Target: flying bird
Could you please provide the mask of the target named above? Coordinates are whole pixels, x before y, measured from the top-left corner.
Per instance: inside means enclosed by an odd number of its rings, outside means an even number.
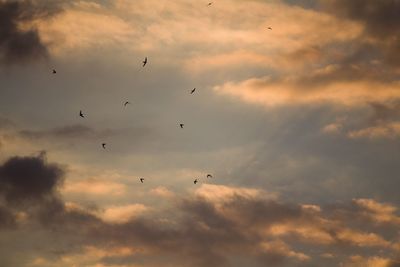
[[[103,150],[104,149],[106,149],[106,143],[102,143]]]
[[[180,125],[181,126],[179,127],[183,129],[184,128],[184,124],[182,122]]]
[[[57,72],[54,68],[52,71],[53,74],[56,74]]]
[[[197,184],[198,183],[198,179],[195,179],[194,182],[194,184]]]
[[[268,27],[269,30],[272,30],[272,27]]]
[[[214,177],[210,174],[207,174],[207,178],[212,178]]]
[[[124,106],[127,106],[128,104],[132,104],[128,101],[127,100],[124,104]]]
[[[85,118],[85,117],[81,110],[80,111],[79,116],[83,118]]]
[[[145,64],[146,66],[148,59],[147,61],[147,57],[145,57],[144,61],[141,63],[143,63],[143,67],[145,67]]]
[[[211,6],[213,3],[214,2],[209,2],[207,5],[207,6]]]
[[[144,178],[140,178],[140,182],[143,183],[144,183]]]
[[[196,90],[196,88],[195,88],[191,90],[190,93],[191,94],[193,94]]]

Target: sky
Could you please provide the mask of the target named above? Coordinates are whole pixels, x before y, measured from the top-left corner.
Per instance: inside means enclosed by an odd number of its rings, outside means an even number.
[[[218,0],[212,1],[168,0],[0,0],[0,267],[199,267],[212,266],[227,267],[258,266],[297,267],[400,267],[400,179],[400,0]],[[142,66],[145,56],[149,60]]]

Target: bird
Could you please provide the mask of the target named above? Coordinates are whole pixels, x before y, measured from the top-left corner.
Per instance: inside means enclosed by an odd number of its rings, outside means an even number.
[[[269,30],[272,30],[272,27],[268,27]]]
[[[83,118],[85,118],[85,117],[81,110],[80,111],[79,116]]]
[[[103,150],[104,149],[106,149],[106,143],[102,143]]]
[[[143,66],[144,68],[147,63],[147,57],[145,57],[144,61],[142,62],[143,64]]]
[[[213,3],[214,2],[209,2],[207,5],[207,6],[211,6]]]
[[[194,182],[194,184],[197,184],[198,183],[198,179],[195,179]]]
[[[127,106],[128,104],[132,104],[128,101],[127,100],[124,104],[124,106]]]
[[[212,178],[214,177],[210,174],[207,174],[207,178]]]
[[[191,90],[190,93],[191,94],[193,94],[196,90],[196,88],[195,88]]]
[[[56,74],[57,72],[54,68],[52,71],[53,74]]]
[[[143,183],[144,182],[144,178],[140,178],[140,182]]]
[[[180,125],[181,126],[179,127],[183,129],[184,128],[184,124],[182,122]]]

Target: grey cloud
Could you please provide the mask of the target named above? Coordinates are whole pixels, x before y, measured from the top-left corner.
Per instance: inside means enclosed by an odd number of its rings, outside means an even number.
[[[400,36],[400,18],[399,14],[400,6],[400,1],[396,0],[384,0],[380,1],[368,0],[367,1],[361,0],[352,1],[338,0],[322,0],[323,5],[331,14],[360,22],[365,26],[365,35],[374,39],[375,46],[375,53],[380,53],[383,60],[387,63],[391,65],[399,66],[400,62],[400,56],[399,58],[400,48],[399,44]]]
[[[2,61],[8,63],[19,63],[44,59],[48,57],[48,50],[46,44],[44,44],[40,37],[37,29],[33,27],[27,30],[21,29],[20,24],[23,23],[30,23],[36,19],[46,19],[61,11],[61,7],[57,4],[61,2],[55,1],[52,3],[46,1],[41,3],[26,0],[22,1],[10,1],[4,0],[0,2],[0,53]]]
[[[138,218],[121,225],[110,225],[99,222],[92,229],[88,229],[90,234],[90,240],[96,244],[107,244],[112,240],[118,244],[131,247],[143,247],[163,257],[172,258],[178,265],[184,262],[192,262],[187,266],[234,266],[232,259],[238,256],[242,257],[248,261],[252,260],[253,255],[261,260],[253,266],[261,266],[266,263],[275,266],[285,266],[284,264],[291,261],[288,254],[277,251],[263,251],[256,248],[263,239],[256,228],[263,223],[265,227],[271,222],[283,222],[301,213],[299,208],[286,208],[284,204],[255,201],[240,197],[223,205],[223,210],[227,210],[238,214],[242,214],[244,221],[235,217],[231,217],[222,213],[216,207],[214,203],[201,198],[192,198],[182,199],[176,208],[182,210],[177,214],[176,221],[172,224],[164,224],[160,218]],[[258,223],[253,224],[252,220],[256,218]],[[126,258],[125,260],[133,261],[136,259]]]
[[[0,166],[0,186],[1,184],[0,194],[4,195],[7,201],[12,203],[12,202],[41,200],[52,195],[56,192],[57,188],[63,181],[63,171],[59,166],[52,164],[48,164],[45,159],[45,155],[43,154],[37,157],[13,157],[9,159]]]
[[[343,81],[378,81],[382,83],[388,83],[399,80],[398,67],[400,63],[400,16],[398,15],[400,8],[400,2],[396,0],[387,0],[379,1],[369,0],[365,1],[361,0],[352,1],[340,0],[319,0],[317,4],[312,4],[308,1],[304,4],[287,1],[291,4],[300,4],[303,8],[326,12],[341,19],[347,19],[359,22],[364,27],[364,31],[356,38],[344,41],[327,44],[321,47],[317,45],[302,47],[295,51],[287,55],[282,55],[287,59],[294,62],[312,60],[308,67],[315,70],[315,66],[329,66],[334,67],[328,72],[317,73],[307,72],[296,76],[296,82],[298,87],[304,87],[308,88],[315,85],[319,86],[334,82]],[[277,82],[288,75],[281,77],[277,76]]]
[[[31,130],[22,130],[18,132],[22,137],[32,139],[47,138],[51,137],[58,138],[77,138],[94,137],[98,135],[107,135],[107,131],[101,134],[98,133],[93,129],[87,126],[80,124],[71,125],[67,126],[54,128],[49,130],[43,130],[39,131]]]
[[[330,12],[352,19],[359,21],[365,24],[367,32],[380,38],[391,38],[395,35],[399,35],[400,19],[399,13],[400,7],[400,1],[396,0],[383,0],[379,1],[371,0],[356,0],[352,1],[340,0],[323,0],[323,2]]]
[[[105,264],[147,264],[156,266],[163,262],[172,266],[182,265],[199,267],[208,266],[266,266],[318,266],[317,260],[297,234],[288,232],[286,238],[266,235],[266,231],[273,225],[290,223],[301,225],[308,225],[332,237],[334,244],[323,246],[320,250],[332,250],[338,253],[335,263],[352,251],[363,254],[371,251],[356,248],[352,243],[337,237],[342,227],[354,227],[354,217],[362,217],[356,208],[339,206],[328,209],[326,213],[311,212],[303,209],[300,205],[265,199],[259,196],[248,197],[238,194],[217,202],[195,195],[178,196],[167,210],[154,208],[150,214],[136,217],[125,223],[119,224],[110,224],[93,215],[93,209],[67,209],[63,200],[57,197],[57,186],[53,183],[44,183],[53,185],[42,186],[43,190],[34,189],[32,195],[42,195],[44,191],[53,194],[53,198],[43,200],[39,206],[27,210],[30,223],[39,222],[47,237],[57,236],[60,241],[55,248],[47,249],[44,243],[41,251],[35,254],[56,262],[57,258],[54,249],[65,255],[78,252],[90,245],[104,250],[116,246],[122,246],[140,250],[131,256],[108,256],[100,257],[99,261]],[[39,165],[39,168],[28,167],[31,171],[26,176],[35,178],[39,172],[54,178],[59,176],[54,174],[54,165],[47,164],[41,157],[9,159],[10,162],[16,161],[21,166]],[[313,259],[303,262],[298,257],[302,252]],[[4,213],[0,208],[0,222],[6,222]],[[10,163],[6,162],[1,168],[11,169]],[[262,248],[262,242],[271,244],[270,248]],[[340,221],[342,224],[329,224],[328,222]],[[363,230],[367,226],[373,222],[364,223]],[[12,223],[12,218],[8,217],[8,224]],[[27,188],[21,184],[20,188]],[[143,254],[140,249],[147,252]]]
[[[388,103],[372,102],[368,104],[371,108],[372,113],[369,117],[365,123],[367,126],[374,125],[372,126],[379,125],[384,125],[389,123],[398,122],[400,119],[400,103],[396,101],[391,102],[393,103]]]

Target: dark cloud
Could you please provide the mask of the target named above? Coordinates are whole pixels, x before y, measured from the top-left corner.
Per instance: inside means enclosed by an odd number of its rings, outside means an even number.
[[[4,1],[4,0],[0,2],[0,52],[1,60],[7,63],[18,63],[43,59],[48,57],[48,49],[41,39],[37,29],[31,25],[34,20],[39,19],[45,19],[57,13],[61,10],[57,0],[52,3],[46,2],[39,4],[28,0],[24,1]],[[30,27],[27,29],[21,28],[21,24]]]
[[[324,7],[331,13],[337,16],[357,21],[363,24],[365,28],[366,39],[374,39],[375,50],[374,53],[380,53],[382,60],[389,64],[397,66],[400,64],[400,47],[399,43],[400,37],[400,18],[399,14],[400,10],[400,1],[396,0],[384,0],[380,1],[370,0],[357,0],[353,1],[339,0],[323,0],[322,2]],[[364,46],[362,43],[360,47]]]
[[[400,8],[400,1],[396,0],[382,0],[378,1],[372,0],[356,0],[352,1],[342,0],[325,0],[324,3],[329,9],[333,13],[352,19],[362,22],[366,27],[367,32],[374,36],[382,38],[392,38],[399,35],[400,25],[400,18],[399,14]]]
[[[260,195],[249,196],[238,193],[230,197],[223,197],[218,200],[213,200],[197,195],[179,196],[167,210],[153,209],[150,214],[136,217],[127,222],[118,224],[106,223],[94,214],[94,210],[90,208],[67,208],[62,198],[54,198],[51,202],[45,199],[38,208],[27,210],[30,220],[35,220],[46,230],[42,233],[50,239],[57,237],[56,247],[46,248],[46,244],[41,245],[42,251],[35,251],[35,257],[41,256],[55,262],[57,258],[53,250],[62,251],[63,255],[83,253],[88,246],[111,251],[116,247],[132,248],[136,252],[131,255],[109,255],[99,256],[97,263],[124,265],[129,264],[141,264],[158,266],[162,262],[169,266],[191,266],[195,267],[212,266],[311,266],[318,266],[314,250],[318,249],[324,251],[335,251],[336,263],[353,253],[368,255],[371,251],[362,250],[363,242],[368,243],[368,238],[359,242],[348,238],[352,236],[355,217],[362,221],[362,226],[357,226],[354,233],[362,231],[368,236],[377,229],[373,221],[363,220],[366,216],[364,210],[355,207],[337,206],[327,209],[326,213],[305,209],[300,205],[265,199]],[[11,211],[0,208],[0,222],[4,225],[13,225],[15,219],[11,215]],[[313,233],[302,230],[295,233],[296,229],[312,229],[317,234],[331,238],[331,244],[319,243]],[[272,227],[290,225],[283,237],[269,233]],[[25,159],[29,161],[40,162],[41,168],[52,169],[39,156]],[[57,186],[43,186],[45,192],[57,191]],[[306,249],[305,243],[313,244],[313,249]],[[44,173],[34,168],[29,168],[36,173]],[[347,228],[345,238],[340,234]],[[8,166],[7,162],[1,167]],[[368,229],[367,225],[374,225]],[[175,211],[172,215],[171,208]]]
[[[342,205],[329,208],[325,213],[305,209],[298,205],[255,197],[238,196],[215,202],[201,197],[192,196],[181,198],[172,208],[177,211],[172,215],[159,210],[147,217],[140,216],[122,224],[109,224],[83,211],[67,211],[54,222],[58,230],[62,229],[67,233],[74,231],[78,236],[82,236],[81,246],[94,246],[105,249],[110,245],[144,249],[145,253],[140,252],[131,256],[105,256],[101,261],[105,263],[132,264],[138,262],[157,265],[164,259],[172,266],[180,265],[184,262],[189,266],[244,266],[266,266],[318,266],[313,250],[335,251],[336,263],[354,253],[366,255],[380,246],[370,240],[371,233],[378,230],[372,221],[366,221],[359,210]],[[290,228],[283,233],[284,238],[268,233],[272,226],[288,226]],[[331,244],[318,240],[319,236],[330,239]],[[305,243],[313,244],[312,249],[305,250]],[[356,217],[363,224],[355,225]],[[373,250],[363,249],[373,246]],[[152,259],[156,253],[158,260]],[[358,237],[363,233],[363,239]]]
[[[169,258],[178,265],[184,262],[192,262],[187,266],[234,266],[233,258],[239,256],[249,261],[253,256],[260,260],[253,266],[264,266],[264,264],[271,264],[271,266],[284,266],[285,262],[292,261],[288,251],[271,249],[262,250],[258,248],[263,240],[267,241],[259,231],[260,227],[266,228],[271,224],[297,218],[302,213],[299,207],[282,204],[272,201],[254,200],[243,197],[238,197],[227,202],[218,209],[217,204],[205,199],[197,197],[193,198],[182,198],[176,208],[181,211],[175,216],[169,216],[173,223],[165,223],[162,218],[163,214],[157,214],[156,218],[148,217],[142,217],[123,224],[107,224],[93,218],[87,218],[89,223],[80,222],[80,225],[86,225],[90,228],[82,230],[89,234],[92,245],[102,245],[109,244],[111,240],[116,244],[131,247],[141,247],[163,257]],[[125,264],[135,262],[136,258],[124,258]]]
[[[50,197],[54,195],[58,187],[62,183],[64,172],[58,165],[47,164],[44,153],[36,157],[13,157],[9,159],[0,166],[0,194],[5,196],[6,200],[11,203],[13,202],[41,200]]]

